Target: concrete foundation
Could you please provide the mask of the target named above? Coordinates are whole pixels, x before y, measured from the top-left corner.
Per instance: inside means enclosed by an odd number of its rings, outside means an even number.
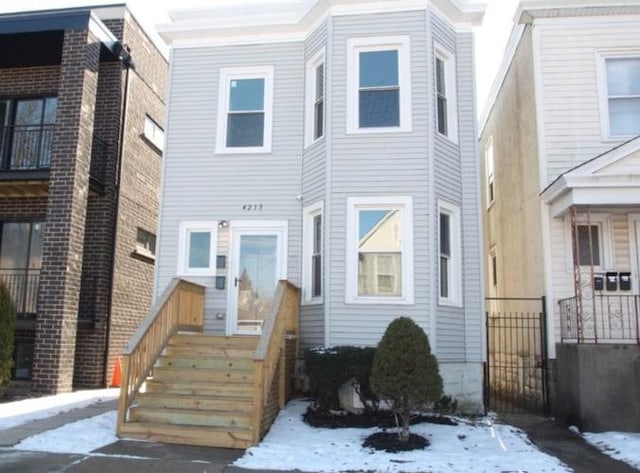
[[[556,348],[557,380],[557,413],[567,423],[578,426],[581,430],[593,432],[608,431],[640,431],[640,345],[586,345],[558,344]]]

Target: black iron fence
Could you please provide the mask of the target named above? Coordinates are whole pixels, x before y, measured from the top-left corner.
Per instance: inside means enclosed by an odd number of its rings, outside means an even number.
[[[5,143],[4,153],[7,154],[2,161],[2,168],[5,170],[27,170],[48,169],[50,166],[54,135],[55,133],[55,125],[49,124],[47,125],[18,125],[2,127],[1,129],[2,143]]]
[[[8,289],[16,308],[18,318],[28,318],[35,317],[37,309],[37,305],[40,275],[40,270],[10,269],[0,269],[0,279]]]
[[[573,297],[560,300],[559,304],[561,328],[561,339],[563,343],[627,343],[640,344],[640,321],[639,312],[640,296],[634,295],[596,295],[592,297]]]
[[[546,321],[545,298],[486,298],[487,309],[486,318],[487,346],[487,359],[485,377],[485,401],[489,409],[499,412],[518,412],[522,411],[547,413],[549,408],[548,383],[548,365],[546,335]]]

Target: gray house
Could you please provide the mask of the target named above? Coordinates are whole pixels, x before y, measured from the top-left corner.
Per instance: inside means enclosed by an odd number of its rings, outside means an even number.
[[[172,47],[169,108],[155,292],[162,294],[176,276],[204,287],[202,332],[213,335],[254,335],[264,333],[266,316],[272,309],[278,279],[300,288],[299,346],[376,345],[390,321],[399,316],[411,316],[426,332],[439,361],[447,393],[456,397],[466,412],[482,411],[482,384],[484,355],[482,281],[474,90],[473,37],[471,28],[482,20],[484,7],[459,1],[298,1],[251,5],[246,2],[173,13],[172,22],[159,30]]]

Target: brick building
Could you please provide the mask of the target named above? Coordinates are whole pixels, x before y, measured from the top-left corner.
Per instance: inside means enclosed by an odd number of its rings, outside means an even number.
[[[0,15],[0,196],[0,279],[9,287],[17,308],[17,316],[13,378],[36,392],[51,393],[68,391],[75,387],[102,387],[109,381],[116,357],[147,311],[151,303],[162,152],[167,61],[124,5]]]

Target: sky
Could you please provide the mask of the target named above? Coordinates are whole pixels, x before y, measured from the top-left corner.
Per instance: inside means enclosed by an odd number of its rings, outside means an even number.
[[[502,59],[502,55],[512,27],[512,18],[518,0],[483,0],[488,5],[482,27],[476,28],[476,70],[477,104],[479,112],[481,112],[495,75]],[[55,0],[0,0],[0,13],[19,11],[73,7],[89,5],[102,5],[110,3],[127,3],[134,15],[143,26],[150,32],[154,31],[157,24],[167,23],[169,19],[167,12],[170,10],[200,7],[210,5],[216,1],[233,1],[230,0]],[[254,0],[260,2],[270,0]]]

